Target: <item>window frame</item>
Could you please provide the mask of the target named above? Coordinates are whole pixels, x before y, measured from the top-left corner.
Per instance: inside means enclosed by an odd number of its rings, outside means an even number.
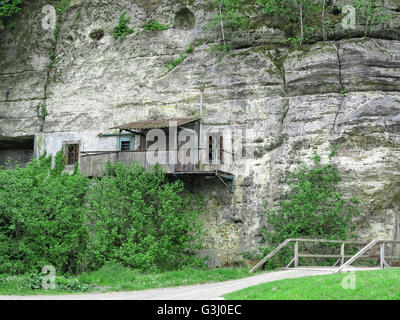
[[[63,143],[63,147],[65,159],[65,162],[66,166],[75,166],[77,162],[79,166],[80,162],[80,155],[81,145],[81,141],[64,141]],[[71,145],[75,145],[77,150],[75,152],[75,159],[73,164],[71,163],[69,163],[69,146]]]

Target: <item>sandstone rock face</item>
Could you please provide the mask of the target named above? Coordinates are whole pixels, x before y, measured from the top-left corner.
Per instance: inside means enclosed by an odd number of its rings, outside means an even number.
[[[240,252],[256,250],[258,244],[260,227],[265,224],[263,202],[273,205],[284,191],[283,177],[302,161],[308,161],[314,150],[319,151],[325,161],[333,146],[339,143],[340,151],[335,161],[344,177],[340,187],[347,194],[359,194],[363,204],[363,215],[358,222],[360,238],[392,239],[395,215],[400,209],[400,40],[359,38],[318,43],[291,50],[285,45],[282,30],[265,29],[232,36],[232,50],[218,60],[218,54],[209,50],[211,45],[220,41],[219,31],[205,31],[205,26],[212,15],[202,1],[119,1],[101,0],[73,1],[71,6],[63,15],[56,49],[57,59],[52,69],[47,68],[53,30],[43,30],[41,9],[47,2],[43,0],[29,1],[16,19],[16,28],[0,31],[0,136],[14,137],[36,135],[36,153],[47,150],[54,154],[60,147],[63,139],[79,139],[83,137],[96,137],[98,133],[110,133],[110,127],[142,119],[197,116],[199,112],[199,84],[205,84],[204,100],[205,124],[229,126],[235,132],[250,127],[255,135],[247,141],[247,147],[256,151],[253,158],[235,162],[229,169],[235,176],[235,191],[233,195],[216,179],[187,180],[188,189],[204,196],[207,204],[203,219],[209,231],[206,254],[211,254],[214,266],[240,263]],[[131,18],[129,24],[135,31],[122,42],[114,39],[111,33],[124,9]],[[142,25],[151,18],[171,26],[162,32],[142,31]],[[187,55],[185,61],[169,72],[164,65],[179,57],[180,52]],[[36,104],[46,102],[48,114],[43,122],[37,115]],[[103,30],[104,36],[95,41],[88,35],[97,30]],[[194,49],[193,53],[185,53],[191,44]]]

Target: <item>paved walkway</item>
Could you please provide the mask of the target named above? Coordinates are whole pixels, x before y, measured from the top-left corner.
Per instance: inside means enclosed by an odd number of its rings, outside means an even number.
[[[292,278],[298,278],[308,276],[324,275],[334,273],[335,268],[302,268],[265,273],[242,279],[223,282],[206,284],[185,286],[169,288],[122,292],[96,293],[69,295],[60,295],[52,296],[48,295],[24,296],[0,296],[0,300],[92,300],[219,300],[223,299],[221,296],[228,293],[263,283]],[[371,270],[374,268],[353,268],[351,267],[344,271],[354,271]]]

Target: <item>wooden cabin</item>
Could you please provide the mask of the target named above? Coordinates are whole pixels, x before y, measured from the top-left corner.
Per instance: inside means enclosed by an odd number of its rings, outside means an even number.
[[[118,133],[114,133],[116,146],[115,150],[111,151],[103,150],[81,151],[79,164],[81,172],[88,176],[100,176],[104,175],[106,162],[119,162],[123,163],[138,162],[148,169],[158,163],[168,175],[193,175],[216,176],[229,188],[233,190],[234,176],[224,170],[224,166],[227,161],[232,161],[232,153],[224,149],[224,136],[221,132],[210,130],[210,126],[204,129],[199,118],[174,118],[170,119],[143,120],[130,123],[111,128],[113,130],[118,130]]]

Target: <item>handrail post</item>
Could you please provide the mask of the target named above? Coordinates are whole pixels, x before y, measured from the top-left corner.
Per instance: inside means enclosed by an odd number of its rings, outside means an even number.
[[[341,260],[340,265],[343,265],[344,263],[344,258],[345,260],[344,253],[344,249],[345,243],[344,241],[341,245]]]
[[[384,243],[382,242],[380,246],[380,267],[383,269],[385,267],[384,262]]]
[[[298,241],[295,242],[294,251],[294,266],[295,268],[298,267]]]

